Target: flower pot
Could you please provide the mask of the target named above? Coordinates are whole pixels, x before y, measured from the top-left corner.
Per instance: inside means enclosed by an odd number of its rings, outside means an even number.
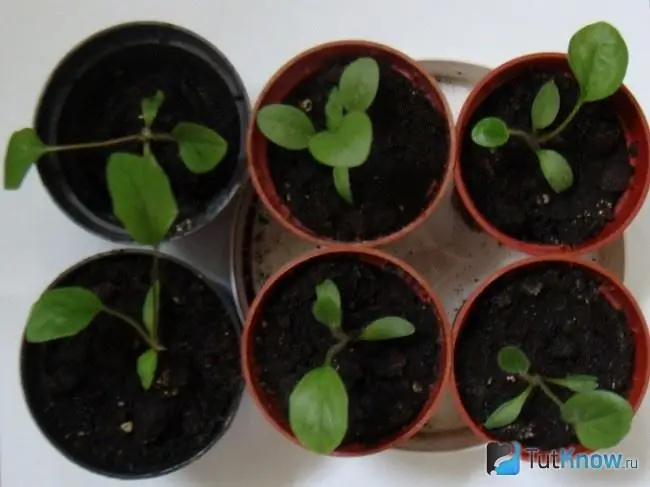
[[[357,246],[381,246],[401,238],[420,224],[432,213],[451,180],[456,145],[451,111],[436,81],[408,56],[386,46],[364,41],[339,41],[319,45],[296,56],[278,70],[264,88],[256,104],[247,134],[248,167],[255,190],[272,216],[287,229],[300,237],[322,245],[346,244]],[[332,169],[315,161],[308,150],[287,150],[267,140],[256,123],[258,112],[267,105],[281,103],[297,106],[308,113],[317,131],[325,130],[324,106],[331,89],[338,84],[343,68],[359,57],[373,57],[381,67],[378,93],[367,113],[373,123],[373,141],[369,157],[363,165],[350,169],[350,181],[354,202],[350,205],[336,192],[332,179]]]
[[[486,149],[475,144],[471,137],[472,128],[481,118],[497,115],[514,128],[530,131],[530,109],[537,91],[547,80],[554,79],[560,90],[561,104],[559,115],[549,129],[555,128],[570,112],[578,95],[578,88],[570,72],[566,55],[558,53],[538,53],[517,58],[498,67],[477,84],[462,108],[457,125],[459,158],[454,171],[455,184],[465,209],[483,230],[508,247],[533,255],[593,251],[617,239],[636,216],[646,197],[650,181],[649,159],[650,141],[647,123],[639,105],[625,85],[606,100],[584,104],[575,118],[560,135],[542,146],[562,153],[572,167],[575,183],[567,190],[556,194],[544,178],[535,154],[521,138],[512,136],[506,144],[495,149]]]
[[[195,231],[212,221],[233,197],[246,177],[244,137],[249,115],[247,95],[239,75],[224,55],[205,40],[190,32],[171,24],[139,22],[119,25],[97,33],[74,48],[57,66],[46,85],[35,115],[35,127],[44,143],[55,145],[105,140],[138,133],[142,128],[140,101],[159,90],[164,91],[165,99],[151,129],[168,133],[180,121],[198,123],[217,131],[228,143],[227,155],[216,168],[204,174],[194,174],[180,160],[176,143],[152,142],[153,153],[169,178],[178,203],[179,215],[167,238],[182,237]],[[107,187],[105,172],[108,155],[118,150],[139,154],[143,151],[140,141],[105,148],[49,153],[39,161],[38,168],[43,183],[58,206],[73,220],[88,231],[111,241],[124,242],[132,241],[114,215]]]
[[[149,347],[137,333],[123,321],[101,311],[88,327],[74,336],[41,343],[23,340],[20,357],[20,370],[23,391],[28,408],[39,429],[55,448],[72,462],[94,473],[124,479],[137,479],[161,476],[185,466],[199,458],[215,444],[229,428],[238,408],[243,390],[239,351],[240,325],[229,295],[222,286],[213,284],[191,267],[171,257],[159,254],[159,273],[161,286],[159,336],[165,350],[158,353],[158,363],[153,381],[148,390],[144,390],[136,370],[137,358]],[[47,289],[81,286],[94,292],[105,305],[139,321],[146,295],[151,283],[152,251],[118,250],[97,255],[81,262],[61,274]]]
[[[347,432],[343,440],[331,454],[337,456],[359,456],[379,452],[408,439],[422,427],[438,406],[449,368],[449,328],[440,300],[422,279],[406,264],[384,253],[370,249],[333,248],[310,253],[289,263],[270,278],[257,295],[248,314],[242,338],[243,367],[246,384],[256,404],[270,423],[292,442],[300,445],[288,421],[288,399],[295,385],[309,370],[322,365],[327,351],[334,342],[329,329],[313,317],[314,286],[329,278],[340,288],[343,330],[351,336],[373,320],[391,314],[405,318],[415,325],[414,335],[385,341],[365,342],[355,338],[334,358],[332,364],[343,380],[349,399]]]
[[[634,411],[638,409],[646,392],[650,371],[648,356],[650,340],[645,320],[638,305],[630,293],[614,275],[594,263],[573,257],[530,258],[505,267],[479,285],[463,306],[456,318],[452,372],[453,394],[462,418],[478,437],[485,441],[518,442],[525,448],[537,448],[544,454],[563,448],[573,447],[576,453],[589,451],[579,443],[573,428],[562,421],[559,407],[538,386],[533,390],[516,421],[508,426],[489,429],[483,426],[489,415],[507,400],[515,397],[525,389],[527,383],[522,378],[502,371],[497,362],[497,356],[502,347],[510,345],[520,348],[530,360],[530,373],[549,378],[563,378],[574,373],[596,376],[599,389],[610,390],[626,398]],[[546,382],[563,404],[574,393],[565,388]]]

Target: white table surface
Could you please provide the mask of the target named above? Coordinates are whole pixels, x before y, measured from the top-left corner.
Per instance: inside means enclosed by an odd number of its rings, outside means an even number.
[[[565,50],[570,35],[583,24],[598,20],[609,20],[621,30],[630,48],[630,65],[625,82],[650,114],[650,6],[646,0],[202,0],[0,0],[0,138],[3,144],[13,130],[30,124],[38,96],[49,73],[71,46],[100,29],[129,20],[158,20],[172,22],[199,33],[225,52],[242,77],[252,101],[266,81],[287,58],[315,44],[339,38],[364,38],[389,44],[417,58],[449,58],[494,65],[524,53],[547,50]],[[485,474],[485,456],[483,448],[452,454],[423,454],[392,451],[365,458],[335,459],[312,455],[290,444],[268,426],[246,396],[231,430],[209,453],[192,465],[167,477],[139,482],[141,486],[315,487],[394,486],[420,487],[510,484],[525,480],[530,487],[543,486],[552,481],[562,486],[603,485],[650,486],[650,449],[646,446],[650,432],[650,400],[646,400],[635,420],[634,430],[615,451],[639,458],[638,471],[546,471],[522,469],[520,476],[491,478]],[[43,438],[29,416],[22,398],[18,375],[18,348],[23,325],[31,303],[57,274],[84,257],[115,247],[75,227],[52,203],[33,171],[20,192],[0,192],[0,283],[1,470],[2,487],[98,487],[119,485],[118,481],[95,476],[68,462]],[[167,250],[200,265],[207,275],[224,276],[227,263],[225,240],[227,215],[208,229]],[[647,204],[627,234],[627,281],[647,315],[650,308],[649,261],[630,263],[630,258],[647,259],[650,224]]]

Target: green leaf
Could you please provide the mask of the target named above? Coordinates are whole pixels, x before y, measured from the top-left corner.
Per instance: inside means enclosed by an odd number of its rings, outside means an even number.
[[[167,176],[153,158],[124,153],[114,153],[110,156],[107,168],[107,177],[108,187],[112,200],[114,213],[134,240],[142,244],[155,246],[167,235],[178,214],[178,208]]]
[[[408,321],[400,317],[394,316],[389,316],[375,320],[363,329],[360,335],[359,339],[367,341],[374,341],[391,339],[405,337],[411,335],[415,332],[415,326]]]
[[[310,140],[315,135],[315,129],[309,117],[301,110],[294,106],[278,104],[274,104],[263,107],[259,112],[257,116],[257,125],[259,129],[265,137],[274,143],[286,149],[293,150],[301,150],[307,148]]]
[[[330,280],[326,280],[316,286],[316,299],[313,304],[312,308],[312,312],[316,320],[332,329],[341,329],[342,314],[340,293],[335,283]]]
[[[525,403],[532,390],[532,386],[528,386],[521,394],[499,406],[487,419],[484,425],[487,429],[494,429],[509,425],[514,422],[518,418]]]
[[[562,416],[565,422],[572,424],[579,440],[582,445],[591,450],[595,450],[614,447],[626,436],[630,429],[632,420],[634,414],[633,409],[627,400],[612,392],[604,390],[577,393],[567,401],[562,409]]]
[[[27,341],[37,343],[74,336],[86,328],[103,308],[102,302],[95,294],[88,290],[80,287],[64,287],[47,291],[35,302],[31,309],[28,319],[25,335]]]
[[[155,377],[158,359],[156,350],[149,349],[141,354],[137,360],[137,372],[144,390],[148,390],[151,386]]]
[[[339,82],[339,89],[342,104],[349,112],[356,111],[362,112],[367,110],[372,104],[377,94],[379,83],[379,67],[376,61],[371,58],[360,58],[351,63],[344,69]]]
[[[574,34],[569,43],[568,56],[570,66],[573,73],[580,86],[582,100],[588,102],[600,100],[608,97],[617,91],[622,84],[626,73],[629,59],[628,49],[622,36],[616,28],[605,22],[597,22],[584,27]]]
[[[141,99],[141,114],[145,127],[150,128],[152,125],[165,98],[164,93],[159,89],[153,96]]]
[[[563,156],[557,152],[549,149],[540,149],[536,151],[542,172],[547,181],[553,190],[557,193],[563,192],[572,186],[573,182],[573,173],[571,167]]]
[[[506,144],[510,135],[508,127],[503,120],[496,117],[488,117],[479,121],[472,130],[471,136],[473,141],[478,145],[488,148],[494,148]]]
[[[335,131],[339,128],[342,123],[344,115],[343,105],[342,104],[340,94],[336,87],[331,90],[325,109],[326,122],[328,130]]]
[[[146,296],[143,308],[143,322],[150,336],[153,334],[154,328],[158,318],[160,303],[160,281],[156,280],[151,286]]]
[[[14,132],[10,138],[5,159],[4,182],[5,189],[10,190],[18,189],[21,185],[29,169],[44,153],[48,152],[48,148],[41,140],[34,129],[30,128],[24,128],[24,129]]]
[[[352,112],[345,116],[341,125],[336,132],[323,131],[317,134],[309,141],[309,149],[314,158],[319,162],[328,166],[350,168],[362,165],[367,159],[370,153],[373,135],[371,119],[364,113],[360,112]]]
[[[576,392],[589,392],[598,388],[598,381],[597,377],[586,375],[569,375],[564,378],[554,379],[546,379],[546,381],[569,389]]]
[[[551,125],[555,120],[559,112],[560,106],[560,95],[557,86],[553,80],[551,80],[543,85],[538,92],[533,102],[531,114],[533,129],[538,130],[544,129]]]
[[[228,149],[228,142],[215,131],[204,126],[187,122],[180,122],[174,128],[171,133],[172,138],[179,144],[179,154],[181,159],[189,170],[195,173],[205,173],[214,169],[224,158]]]
[[[498,365],[504,372],[512,374],[524,374],[528,372],[531,364],[524,352],[520,348],[513,346],[504,346],[499,352],[497,358]]]
[[[333,167],[333,179],[336,191],[348,204],[353,204],[353,199],[350,181],[349,169],[345,167]]]
[[[348,424],[348,396],[344,384],[336,370],[330,366],[326,365],[309,371],[296,385],[289,398],[289,420],[293,433],[302,445],[313,452],[323,454],[330,454],[340,445],[346,435]]]

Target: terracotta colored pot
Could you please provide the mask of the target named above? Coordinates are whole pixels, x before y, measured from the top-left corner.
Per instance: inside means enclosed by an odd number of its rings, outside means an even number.
[[[456,149],[456,139],[453,127],[453,116],[448,104],[436,80],[413,60],[402,53],[386,46],[372,42],[347,40],[322,44],[303,52],[292,59],[278,70],[263,89],[254,108],[249,124],[247,138],[248,166],[252,182],[257,194],[273,218],[298,237],[308,240],[318,245],[382,246],[402,238],[422,223],[435,209],[452,180]],[[338,241],[318,235],[305,226],[296,218],[277,192],[269,171],[268,148],[269,142],[259,130],[256,121],[259,110],[269,104],[281,102],[301,81],[322,70],[330,59],[339,56],[370,56],[380,59],[388,60],[396,71],[411,80],[414,85],[422,89],[437,112],[442,113],[446,119],[449,142],[447,162],[442,181],[434,181],[430,189],[431,197],[427,207],[416,218],[403,228],[391,234],[367,241],[348,242]]]
[[[471,430],[484,442],[499,441],[491,435],[489,431],[471,417],[464,407],[459,393],[455,375],[455,365],[454,360],[456,344],[468,316],[476,301],[489,286],[506,274],[524,267],[547,263],[558,262],[580,266],[593,273],[602,281],[601,292],[615,308],[623,311],[629,324],[635,344],[635,357],[634,370],[631,390],[627,399],[636,413],[645,395],[650,377],[650,364],[648,356],[650,349],[650,336],[644,316],[635,299],[616,276],[593,262],[581,259],[575,256],[532,257],[509,265],[499,270],[479,285],[464,303],[455,320],[453,342],[454,352],[452,356],[451,371],[452,395],[461,417]],[[579,445],[567,445],[566,448],[573,447],[576,453],[583,453],[590,452],[586,448]],[[522,459],[530,459],[529,453],[522,449]],[[540,452],[541,456],[549,452]]]
[[[429,398],[420,412],[412,422],[406,425],[394,436],[386,438],[380,443],[373,446],[361,445],[351,445],[334,451],[331,456],[362,456],[383,451],[407,440],[417,433],[431,417],[437,408],[442,398],[442,392],[450,371],[451,341],[450,328],[441,300],[421,277],[407,264],[383,252],[372,249],[357,249],[340,247],[311,252],[287,264],[267,280],[252,304],[245,323],[242,338],[242,350],[243,372],[246,386],[253,398],[256,405],[271,424],[290,441],[301,446],[291,430],[289,423],[285,418],[278,400],[264,391],[259,382],[260,366],[256,362],[253,349],[256,331],[262,322],[261,317],[267,298],[272,290],[296,268],[317,259],[344,254],[353,255],[361,260],[379,267],[391,265],[400,269],[404,274],[404,278],[423,301],[431,303],[436,312],[441,338],[439,364],[441,372],[430,392]]]
[[[488,96],[501,85],[529,69],[536,68],[570,73],[566,53],[537,53],[516,58],[500,66],[492,71],[477,84],[464,104],[457,122],[458,160],[454,169],[455,186],[464,206],[471,216],[484,231],[506,246],[531,255],[552,254],[585,253],[603,247],[619,238],[638,213],[646,197],[650,183],[650,133],[642,109],[628,88],[623,85],[609,100],[614,106],[620,118],[628,145],[633,142],[637,143],[638,150],[635,156],[630,155],[630,163],[635,169],[634,176],[627,190],[620,199],[614,210],[614,219],[606,225],[599,235],[581,244],[574,246],[530,243],[518,240],[503,233],[484,217],[476,207],[464,182],[460,162],[463,156],[463,140],[467,132],[473,129],[469,125],[474,113]]]

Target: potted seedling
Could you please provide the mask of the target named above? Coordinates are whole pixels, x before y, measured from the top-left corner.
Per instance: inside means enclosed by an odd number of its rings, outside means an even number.
[[[444,314],[438,300],[414,271],[395,259],[377,251],[324,250],[307,255],[289,264],[268,280],[254,301],[245,326],[242,344],[244,377],[256,403],[270,422],[292,441],[315,453],[326,455],[362,455],[381,451],[412,436],[427,420],[436,408],[447,372],[448,340]]]
[[[470,296],[457,317],[453,365],[454,392],[461,414],[476,434],[487,441],[517,441],[525,448],[547,452],[564,448],[573,448],[575,452],[600,450],[618,445],[630,430],[634,413],[645,395],[649,371],[648,356],[649,336],[642,313],[631,295],[615,277],[595,264],[570,258],[531,259],[516,263],[498,272],[484,283]]]
[[[249,170],[257,193],[273,217],[297,235],[320,244],[339,242],[362,245],[381,245],[400,238],[424,220],[433,210],[450,179],[455,144],[451,113],[436,82],[412,60],[391,48],[368,42],[345,41],[320,45],[297,56],[279,70],[265,87],[254,110],[248,133]]]
[[[648,167],[648,127],[640,107],[623,82],[628,66],[628,49],[620,33],[605,21],[584,26],[571,37],[567,54],[541,53],[516,58],[494,70],[477,85],[462,109],[458,123],[460,150],[459,164],[455,168],[456,187],[465,208],[480,227],[506,245],[531,254],[591,250],[598,248],[620,236],[639,210],[647,194],[650,174]]]
[[[177,469],[198,457],[214,444],[230,424],[238,405],[242,389],[239,367],[238,325],[226,293],[213,287],[202,275],[185,265],[158,252],[157,247],[168,233],[179,211],[168,181],[148,150],[146,141],[144,156],[117,153],[111,156],[107,174],[116,216],[136,242],[153,247],[152,251],[116,251],[90,258],[62,274],[35,302],[28,317],[21,357],[22,382],[28,406],[41,430],[62,453],[81,466],[109,476],[136,478],[155,476]],[[153,105],[143,103],[145,124],[155,116]]]
[[[174,191],[178,204],[178,215],[166,238],[187,235],[212,220],[231,199],[245,176],[243,138],[248,116],[247,98],[239,77],[225,57],[204,40],[191,33],[167,24],[135,23],[118,26],[98,33],[73,50],[57,67],[48,82],[37,109],[33,127],[16,131],[9,140],[5,162],[4,189],[18,189],[32,164],[36,163],[43,183],[57,204],[77,223],[88,230],[110,240],[128,242],[133,240],[113,213],[113,198],[107,178],[107,165],[116,151],[154,158]]]

